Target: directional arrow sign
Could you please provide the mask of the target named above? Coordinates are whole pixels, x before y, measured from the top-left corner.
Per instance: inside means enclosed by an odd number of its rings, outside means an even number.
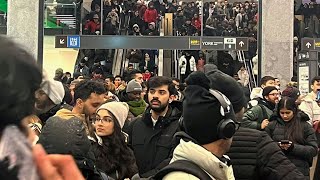
[[[247,51],[249,47],[249,42],[248,38],[242,37],[244,38],[236,38],[236,50],[238,50]]]
[[[67,48],[67,42],[66,44],[67,40],[67,36],[56,36],[55,39],[55,47],[58,48]]]
[[[242,48],[243,47],[245,43],[242,41],[241,40],[239,44]]]
[[[301,50],[305,50],[307,51],[311,50],[315,50],[315,39],[309,38],[303,38],[301,42],[302,43],[301,46]]]

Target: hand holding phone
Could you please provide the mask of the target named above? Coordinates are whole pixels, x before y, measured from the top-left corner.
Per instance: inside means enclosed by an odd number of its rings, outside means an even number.
[[[293,148],[293,143],[291,141],[287,140],[281,140],[279,143],[279,147],[283,150],[287,151]]]

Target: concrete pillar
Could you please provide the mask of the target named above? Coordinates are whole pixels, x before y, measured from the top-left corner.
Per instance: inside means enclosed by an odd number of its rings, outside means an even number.
[[[42,66],[43,52],[42,54],[43,40],[43,18],[43,14],[39,14],[40,7],[40,3],[44,4],[43,0],[22,0],[24,1],[16,0],[8,0],[8,10],[7,31],[7,35],[13,38],[16,42],[20,44],[32,54]]]
[[[262,18],[262,37],[260,38],[261,42],[261,77],[266,75],[270,75],[279,78],[281,81],[283,86],[288,82],[289,82],[293,74],[293,34],[294,6],[294,0],[263,0],[262,3]]]

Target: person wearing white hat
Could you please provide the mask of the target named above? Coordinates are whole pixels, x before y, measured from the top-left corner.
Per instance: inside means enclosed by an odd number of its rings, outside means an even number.
[[[63,99],[65,95],[65,91],[62,83],[58,81],[44,78],[43,80],[42,87],[38,90],[35,93],[36,100],[35,105],[35,112],[42,122],[44,123],[57,112],[60,108],[63,101]]]
[[[109,176],[115,179],[121,179],[130,178],[139,171],[138,170],[134,156],[133,151],[127,146],[126,141],[127,135],[121,131],[123,127],[129,111],[129,107],[126,103],[120,102],[111,102],[101,105],[97,110],[96,117],[94,120],[95,133],[89,138],[94,141],[92,149],[96,159],[96,164],[97,168],[101,170]]]

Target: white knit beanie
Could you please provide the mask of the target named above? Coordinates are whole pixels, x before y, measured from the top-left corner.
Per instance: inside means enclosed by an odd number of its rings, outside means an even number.
[[[102,109],[108,110],[109,112],[113,114],[119,123],[119,124],[121,128],[122,129],[127,118],[129,110],[129,105],[128,107],[127,103],[121,102],[110,102],[102,105],[98,108],[96,112],[97,112]]]
[[[43,86],[41,89],[45,92],[55,105],[56,104],[61,104],[65,95],[65,91],[62,83],[61,82],[49,79],[47,79]]]

